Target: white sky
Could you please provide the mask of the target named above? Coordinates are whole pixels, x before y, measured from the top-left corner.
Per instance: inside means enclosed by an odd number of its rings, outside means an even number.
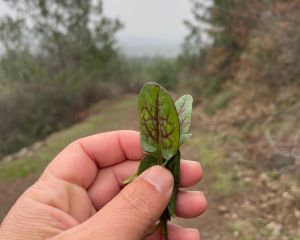
[[[156,39],[165,42],[181,42],[187,33],[185,28],[182,23],[183,20],[190,17],[190,5],[189,0],[104,0],[104,10],[108,15],[120,18],[125,24],[125,28],[119,36],[126,37],[135,37]]]
[[[191,18],[191,5],[189,0],[103,0],[104,6],[104,12],[107,16],[119,18],[125,25],[125,27],[118,35],[118,39],[121,44],[122,45],[134,51],[140,51],[137,49],[143,49],[147,55],[147,49],[148,47],[148,52],[155,51],[159,52],[159,48],[163,48],[165,52],[172,51],[178,51],[183,40],[187,32],[182,20]],[[7,10],[3,0],[0,0],[0,15],[3,15]]]

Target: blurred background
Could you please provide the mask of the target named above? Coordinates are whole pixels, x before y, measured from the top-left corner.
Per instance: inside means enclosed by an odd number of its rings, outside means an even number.
[[[193,139],[183,148],[183,158],[200,160],[205,172],[205,178],[196,188],[203,190],[209,201],[209,210],[199,219],[188,220],[176,219],[181,224],[200,229],[203,239],[228,240],[236,239],[245,240],[300,240],[300,26],[300,2],[296,0],[254,0],[250,1],[228,0],[151,0],[0,0],[0,220],[4,217],[8,210],[21,193],[34,182],[47,164],[62,148],[75,139],[99,132],[120,129],[138,129],[136,109],[136,96],[145,82],[156,81],[172,92],[174,98],[183,93],[191,93],[195,100],[192,124]]]

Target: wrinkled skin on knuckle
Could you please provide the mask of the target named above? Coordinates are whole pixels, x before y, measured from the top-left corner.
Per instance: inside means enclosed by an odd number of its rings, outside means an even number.
[[[30,188],[28,190],[25,194],[32,198],[41,203],[47,204],[47,205],[59,208],[59,205],[61,205],[61,203],[68,203],[67,198],[68,200],[67,194],[69,191],[69,185],[65,183],[59,183],[59,187],[57,187],[57,183],[53,183],[45,181],[41,182],[42,181],[39,181],[36,183]],[[64,207],[67,208],[67,206]]]
[[[23,195],[16,203],[4,220],[1,226],[0,233],[0,239],[11,240],[9,239],[20,240],[18,239],[27,240],[33,240],[46,239],[55,235],[61,232],[61,231],[56,224],[51,224],[54,222],[50,211],[49,214],[40,214],[48,209],[45,206],[35,201],[26,195]]]
[[[15,239],[20,236],[20,238],[25,240],[46,239],[56,235],[63,231],[76,225],[77,223],[72,217],[67,214],[69,208],[68,205],[63,203],[68,203],[66,193],[69,187],[68,184],[58,187],[53,185],[50,189],[51,184],[44,180],[38,180],[35,184],[28,188],[17,201],[4,220],[1,227],[0,234],[0,240],[1,240],[4,235],[6,240]],[[6,234],[13,236],[12,238],[8,238]]]
[[[139,184],[133,184],[127,187],[126,191],[121,191],[121,196],[127,209],[124,209],[134,215],[137,222],[145,221],[145,224],[149,225],[153,224],[157,220],[155,215],[154,217],[153,214],[155,212],[157,212],[155,199],[159,193],[149,184],[144,181],[139,181]]]

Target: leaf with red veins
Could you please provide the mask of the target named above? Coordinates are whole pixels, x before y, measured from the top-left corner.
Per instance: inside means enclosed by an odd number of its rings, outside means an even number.
[[[167,160],[171,159],[175,155],[179,148],[179,138],[180,134],[179,121],[175,105],[171,97],[163,87],[155,83],[146,83],[138,96],[138,107],[141,136],[141,143],[143,150],[147,153],[155,155],[161,163],[162,159]]]

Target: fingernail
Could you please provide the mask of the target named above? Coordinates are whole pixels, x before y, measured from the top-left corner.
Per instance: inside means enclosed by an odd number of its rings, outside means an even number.
[[[190,228],[186,228],[188,229],[185,229],[185,234],[186,232],[185,236],[186,234],[187,239],[200,239],[200,234],[199,230]]]
[[[141,177],[146,181],[155,187],[159,192],[166,193],[172,190],[173,184],[173,178],[170,172],[166,169],[162,167],[158,166],[153,166],[144,173],[143,173]]]
[[[201,191],[198,192],[199,194],[202,198],[205,198],[205,194]]]

